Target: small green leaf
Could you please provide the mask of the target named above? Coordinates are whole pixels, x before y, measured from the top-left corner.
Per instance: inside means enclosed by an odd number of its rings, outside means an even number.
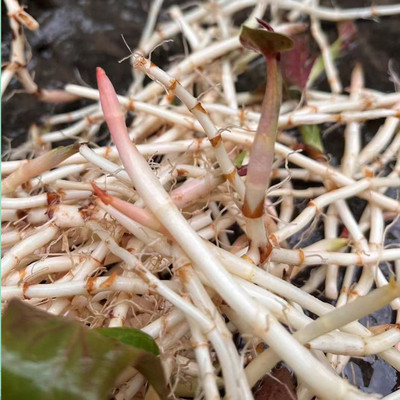
[[[118,340],[123,343],[131,346],[137,349],[141,349],[153,354],[157,356],[159,355],[159,351],[158,347],[153,338],[149,335],[139,330],[135,329],[120,327],[116,327],[114,328],[104,328],[96,329],[96,331],[107,337],[110,337]]]
[[[302,126],[301,126],[300,130],[303,140],[306,145],[311,146],[318,150],[323,154],[324,150],[321,138],[320,129],[317,125],[304,125]]]
[[[9,304],[2,318],[2,393],[4,400],[17,400],[26,398],[32,400],[106,400],[119,374],[129,365],[134,365],[149,381],[164,400],[167,396],[166,386],[160,361],[154,354],[143,349],[146,345],[135,347],[123,343],[119,340],[107,337],[77,322],[54,316],[13,298]]]
[[[323,59],[321,55],[316,59],[316,60],[312,68],[309,76],[308,79],[307,85],[310,86],[325,72],[325,68]],[[339,38],[331,45],[329,49],[330,55],[333,61],[334,61],[339,58],[340,54],[340,51],[342,43],[341,39]]]
[[[248,151],[246,150],[244,150],[235,158],[234,163],[235,167],[240,168],[242,165],[244,160],[248,153]]]
[[[265,56],[269,56],[274,55],[282,51],[289,50],[293,48],[293,40],[289,37],[279,33],[273,32],[263,29],[255,29],[242,25],[239,38],[242,45],[246,48],[255,51],[259,52]]]

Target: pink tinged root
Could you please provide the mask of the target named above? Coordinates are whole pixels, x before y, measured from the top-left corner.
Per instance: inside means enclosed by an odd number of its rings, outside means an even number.
[[[132,144],[129,138],[125,122],[124,114],[113,86],[111,82],[103,69],[99,67],[97,67],[96,71],[98,87],[100,95],[100,101],[105,119],[106,119],[112,138],[117,147],[117,148],[122,147],[127,145],[131,146]]]
[[[158,221],[154,216],[154,215],[147,210],[143,209],[109,194],[108,194],[91,182],[91,184],[95,193],[100,199],[104,204],[112,206],[125,215],[142,225],[153,230],[163,233],[166,233],[165,229]]]

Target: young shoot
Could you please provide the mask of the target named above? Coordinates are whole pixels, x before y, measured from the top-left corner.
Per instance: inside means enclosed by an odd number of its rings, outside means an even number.
[[[278,122],[282,93],[282,81],[279,63],[280,53],[293,47],[293,40],[284,35],[274,32],[270,25],[261,20],[257,19],[264,29],[252,29],[243,25],[240,34],[240,43],[247,49],[261,53],[264,57],[266,62],[266,88],[261,108],[261,114],[253,143],[251,147],[249,163],[247,169],[247,176],[244,202],[242,211],[248,222],[247,233],[251,242],[248,255],[256,264],[259,262],[263,263],[268,255],[267,246],[268,242],[264,224],[264,211],[265,193],[268,187],[274,158],[274,149],[278,128]]]

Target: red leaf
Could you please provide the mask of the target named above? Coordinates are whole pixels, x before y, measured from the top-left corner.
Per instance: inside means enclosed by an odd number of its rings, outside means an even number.
[[[294,376],[290,373],[288,369],[283,366],[279,366],[273,370],[271,374],[266,375],[262,380],[259,388],[255,396],[255,400],[296,400],[296,382]]]
[[[310,73],[315,60],[315,58],[310,58],[309,43],[309,37],[306,35],[299,35],[292,37],[294,42],[294,48],[290,51],[286,52],[284,56],[281,60],[281,69],[284,82],[289,86],[295,86],[302,90],[305,88]]]

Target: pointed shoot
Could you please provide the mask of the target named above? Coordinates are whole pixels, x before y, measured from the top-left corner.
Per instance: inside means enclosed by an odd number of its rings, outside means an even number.
[[[95,193],[100,199],[104,204],[113,206],[116,209],[133,220],[142,225],[158,232],[165,233],[166,231],[156,218],[151,212],[146,209],[141,208],[134,205],[130,203],[112,195],[108,194],[92,182],[91,183],[92,187]]]

